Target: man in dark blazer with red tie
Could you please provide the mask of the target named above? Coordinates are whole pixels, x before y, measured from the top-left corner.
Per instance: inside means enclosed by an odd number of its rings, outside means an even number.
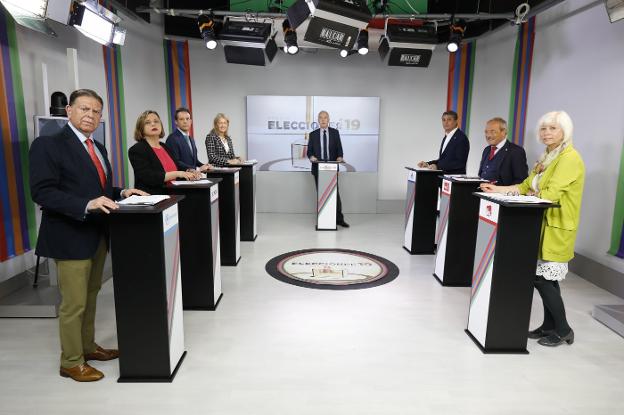
[[[498,185],[507,186],[521,183],[528,175],[528,169],[526,155],[524,148],[513,143],[507,140],[507,124],[505,120],[499,117],[489,120],[486,124],[485,135],[488,145],[483,151],[479,171],[479,177],[489,181]]]
[[[453,111],[445,111],[442,116],[442,123],[445,133],[445,135],[440,146],[439,155],[437,159],[426,162],[422,161],[418,163],[418,167],[443,170],[444,174],[466,174],[466,167],[470,146],[468,138],[464,132],[458,128],[458,114]]]
[[[194,170],[197,168],[203,172],[210,169],[211,165],[202,163],[198,160],[197,149],[194,138],[190,136],[190,131],[192,124],[192,120],[190,110],[184,107],[180,107],[175,112],[174,119],[175,117],[176,130],[166,138],[166,143],[174,158],[178,163],[179,167],[183,170]]]
[[[312,173],[317,184],[318,180],[318,166],[316,162],[321,161],[334,161],[343,162],[343,151],[339,131],[336,129],[329,127],[329,115],[327,111],[321,111],[318,115],[319,128],[311,132],[309,136],[307,151],[307,156],[312,163]],[[338,189],[337,196],[337,224],[348,229],[349,225],[345,221],[343,216],[340,195]]]
[[[112,171],[104,146],[92,139],[92,134],[98,127],[102,113],[103,99],[95,92],[86,88],[72,92],[67,110],[69,123],[57,135],[37,137],[31,145],[29,156],[30,187],[33,201],[42,207],[42,215],[35,254],[55,260],[58,273],[58,284],[62,299],[59,310],[59,328],[61,344],[60,375],[79,381],[97,381],[104,376],[100,371],[87,364],[88,360],[106,361],[117,358],[119,354],[116,349],[105,349],[95,344],[95,330],[94,325],[97,296],[101,286],[102,274],[108,246],[108,231],[106,214],[119,207],[113,200],[134,194],[145,195],[146,193],[133,189],[123,189],[112,186]]]

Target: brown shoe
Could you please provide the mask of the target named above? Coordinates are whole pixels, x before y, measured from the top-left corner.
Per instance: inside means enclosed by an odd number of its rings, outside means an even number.
[[[84,360],[91,360],[106,361],[115,359],[119,357],[119,351],[116,349],[105,349],[99,346],[98,345],[94,352],[84,354]]]
[[[74,380],[80,382],[88,382],[97,381],[103,378],[104,374],[98,370],[90,366],[86,363],[70,368],[60,368],[60,376],[72,378]]]

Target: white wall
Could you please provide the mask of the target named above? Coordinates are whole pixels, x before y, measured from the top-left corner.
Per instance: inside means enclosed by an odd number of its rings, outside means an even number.
[[[413,165],[423,159],[428,160],[436,156],[443,134],[440,118],[446,104],[446,89],[448,54],[440,48],[434,53],[429,69],[383,67],[377,52],[372,52],[365,56],[355,55],[343,60],[332,50],[324,50],[314,54],[301,52],[294,56],[286,56],[280,51],[270,67],[255,67],[225,63],[223,51],[220,47],[213,51],[208,51],[200,41],[190,41],[190,54],[195,134],[198,140],[200,159],[206,160],[203,138],[211,129],[214,116],[219,112],[225,113],[230,119],[230,131],[236,150],[246,156],[246,127],[245,96],[250,95],[319,95],[342,96],[380,96],[380,125],[379,166],[377,189],[377,199],[399,199],[405,198],[406,178],[404,166]],[[275,197],[287,197],[284,193],[271,188],[258,191],[275,191]],[[288,172],[283,174],[297,174],[309,179],[309,174]],[[353,209],[345,202],[345,211]]]
[[[526,148],[529,160],[535,160],[542,148],[532,139],[536,133],[535,126],[540,116],[546,112],[561,109],[569,113],[574,123],[574,144],[584,159],[586,170],[586,178],[580,226],[576,247],[576,252],[624,273],[624,261],[606,253],[609,247],[612,222],[615,204],[615,193],[624,136],[624,56],[621,52],[624,47],[624,21],[610,24],[602,1],[587,9],[582,6],[594,3],[588,0],[566,1],[538,17],[536,31],[535,49],[528,107]]]
[[[72,28],[51,22],[50,24],[59,35],[56,39],[17,25],[17,44],[22,74],[22,79],[29,143],[34,139],[33,115],[45,115],[41,63],[47,63],[49,94],[57,90],[65,93],[68,97],[73,87],[73,82],[68,74],[66,48],[77,48],[79,87],[96,90],[105,100],[103,119],[108,120],[106,87],[102,48],[99,44],[87,38]],[[147,108],[154,109],[166,118],[167,101],[166,97],[164,59],[162,41],[163,33],[157,17],[155,25],[127,19],[122,24],[128,29],[126,44],[122,49],[128,146],[134,145],[133,134],[136,117]],[[0,263],[0,283],[34,265],[34,248],[28,253]],[[37,208],[37,224],[41,213]],[[107,144],[110,149],[110,137],[107,136]],[[128,168],[132,182],[132,168]]]
[[[497,116],[507,120],[509,115],[509,104],[511,91],[512,74],[517,27],[497,31],[478,40],[475,55],[474,75],[469,134],[471,145],[466,173],[477,175],[482,151],[486,145],[484,134],[485,125],[488,120]]]

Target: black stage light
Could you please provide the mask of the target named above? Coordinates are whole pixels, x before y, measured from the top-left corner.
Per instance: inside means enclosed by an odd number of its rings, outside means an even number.
[[[465,26],[460,24],[456,25],[452,23],[450,27],[450,32],[449,41],[447,44],[447,48],[448,52],[453,53],[458,50],[462,40],[465,29]]]
[[[398,24],[387,24],[385,34],[380,38],[379,53],[383,62],[390,66],[415,67],[427,67],[430,62],[433,50],[437,41],[435,28],[430,26],[418,26]]]
[[[359,54],[363,55],[367,54],[369,50],[368,45],[368,30],[364,29],[365,30],[360,30],[357,41],[357,45],[356,48]]]
[[[215,22],[213,14],[207,15],[202,15],[204,14],[198,16],[198,25],[201,36],[205,43],[207,48],[211,50],[215,49],[217,45],[217,39],[215,31]]]
[[[255,22],[240,20],[227,19],[219,33],[219,39],[224,48],[226,61],[229,63],[264,66],[271,62],[277,53],[277,47],[272,23],[266,22]]]
[[[365,0],[297,0],[287,11],[288,19],[293,28],[297,27],[310,16],[312,16],[303,39],[310,42],[340,49],[351,50],[356,42],[358,32],[366,28],[372,17]]]
[[[63,92],[57,91],[52,93],[50,101],[50,116],[60,116],[67,117],[66,107],[68,104],[67,96]]]
[[[285,18],[282,24],[284,36],[284,44],[285,42],[284,51],[288,54],[294,55],[298,53],[299,49],[297,42],[297,35],[295,30],[290,25],[288,18]]]

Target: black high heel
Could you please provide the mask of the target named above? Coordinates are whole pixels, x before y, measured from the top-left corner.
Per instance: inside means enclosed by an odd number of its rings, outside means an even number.
[[[555,329],[549,330],[544,330],[540,327],[536,329],[528,332],[528,338],[531,339],[540,339],[540,338],[548,336],[555,333]]]
[[[569,345],[573,344],[574,340],[574,333],[572,329],[568,334],[562,337],[555,333],[552,334],[546,337],[541,338],[538,343],[544,346],[555,347],[565,343]]]

